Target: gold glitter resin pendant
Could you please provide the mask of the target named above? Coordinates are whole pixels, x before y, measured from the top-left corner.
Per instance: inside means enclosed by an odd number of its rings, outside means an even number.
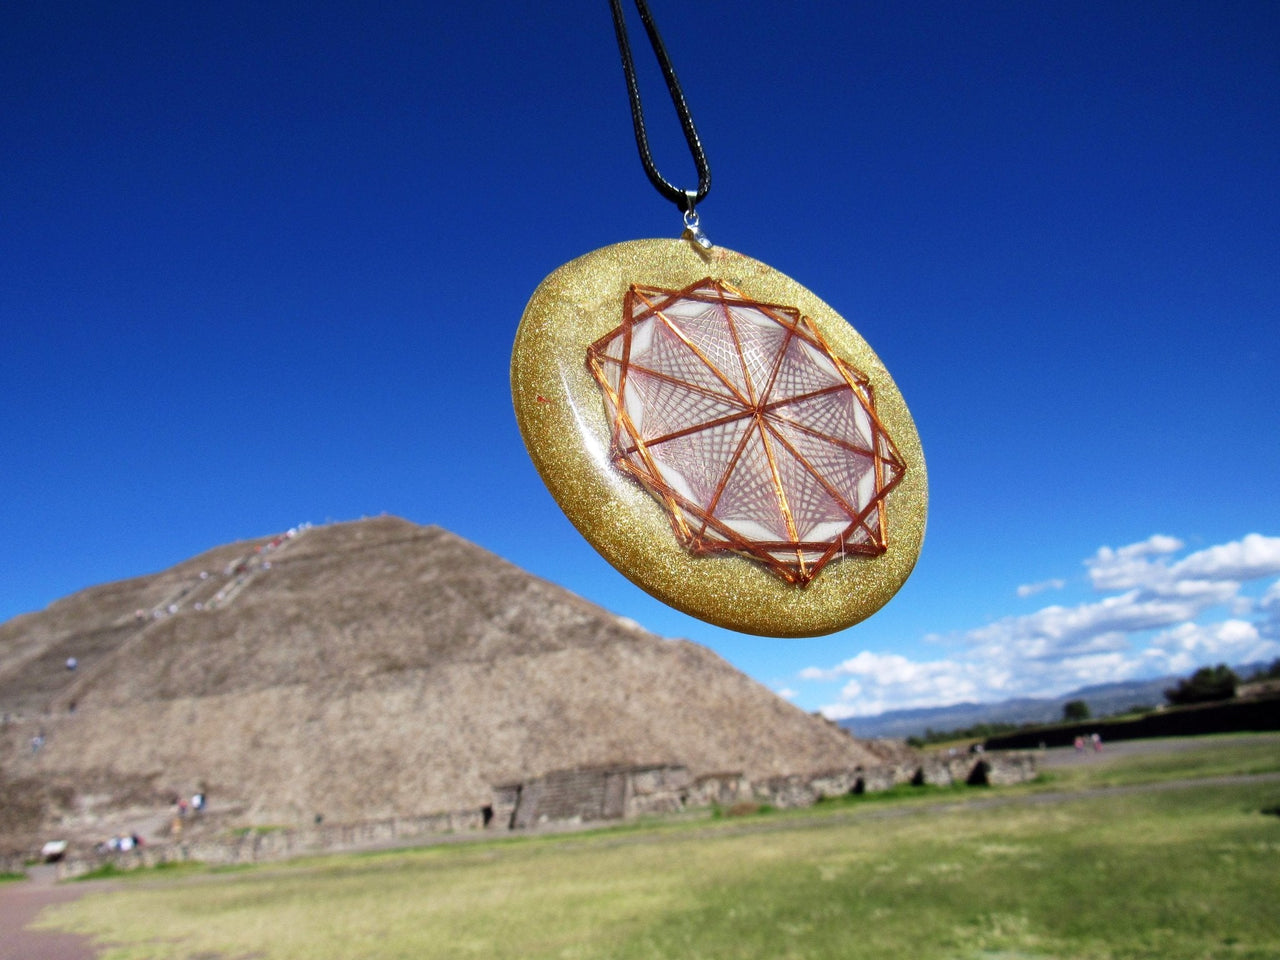
[[[924,458],[914,423],[892,379],[867,343],[831,308],[794,280],[744,255],[681,238],[632,241],[596,250],[559,268],[541,283],[524,311],[512,357],[512,388],[517,419],[532,460],[555,499],[580,532],[612,565],[647,592],[690,615],[730,629],[768,636],[813,636],[840,630],[871,615],[888,601],[908,577],[919,555],[928,508]]]

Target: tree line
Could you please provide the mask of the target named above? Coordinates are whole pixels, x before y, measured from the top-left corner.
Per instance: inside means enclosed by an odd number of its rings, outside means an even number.
[[[1267,666],[1257,669],[1243,679],[1226,664],[1199,668],[1191,674],[1178,680],[1175,685],[1164,690],[1164,697],[1170,705],[1175,706],[1230,700],[1235,697],[1241,683],[1251,683],[1280,678],[1280,657]],[[1039,723],[1026,723],[1022,724],[991,722],[953,730],[939,731],[927,728],[922,736],[907,737],[908,744],[917,748],[936,743],[960,740],[984,740],[990,737],[1043,726]],[[1063,721],[1068,722],[1080,722],[1091,718],[1090,708],[1084,699],[1073,699],[1063,704]],[[1135,705],[1124,710],[1121,714],[1148,713],[1156,707]]]

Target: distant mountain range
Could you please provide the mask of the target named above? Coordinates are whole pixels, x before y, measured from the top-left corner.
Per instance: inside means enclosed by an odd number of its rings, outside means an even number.
[[[1153,706],[1165,703],[1164,691],[1176,685],[1185,675],[1170,675],[1151,679],[1086,686],[1054,698],[1018,698],[992,703],[961,703],[938,707],[888,711],[875,716],[849,718],[839,722],[839,726],[862,738],[902,738],[924,735],[927,730],[942,732],[969,728],[984,723],[1038,724],[1058,721],[1063,718],[1063,707],[1068,701],[1085,700],[1093,717],[1103,717],[1120,713],[1137,706]],[[1264,661],[1233,666],[1234,671],[1242,680],[1269,666]]]
[[[1084,687],[1055,698],[1019,698],[991,703],[962,703],[939,707],[888,711],[876,716],[856,717],[841,721],[840,726],[863,738],[900,738],[923,735],[927,730],[944,731],[963,729],[982,723],[1010,723],[1017,724],[1054,722],[1062,719],[1064,703],[1074,700],[1084,700],[1095,717],[1119,713],[1133,706],[1153,706],[1164,702],[1164,690],[1176,684],[1181,676],[1165,676],[1148,680],[1111,683]]]

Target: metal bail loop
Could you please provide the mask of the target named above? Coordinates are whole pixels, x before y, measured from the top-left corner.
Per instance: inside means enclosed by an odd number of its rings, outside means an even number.
[[[696,191],[685,190],[686,208],[683,214],[684,236],[691,240],[704,250],[711,250],[713,244],[700,227],[700,219],[695,208],[697,196]]]

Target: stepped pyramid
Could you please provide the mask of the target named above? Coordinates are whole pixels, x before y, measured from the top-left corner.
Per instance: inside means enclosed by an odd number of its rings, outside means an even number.
[[[706,649],[687,641],[662,639],[446,531],[384,516],[219,547],[157,574],[87,589],[0,626],[0,821],[16,826],[89,824],[106,810],[166,809],[171,797],[205,788],[216,806],[234,807],[244,823],[346,822],[480,808],[492,801],[494,787],[575,768],[682,764],[695,774],[734,771],[756,778],[877,764],[870,747],[779,698]]]

